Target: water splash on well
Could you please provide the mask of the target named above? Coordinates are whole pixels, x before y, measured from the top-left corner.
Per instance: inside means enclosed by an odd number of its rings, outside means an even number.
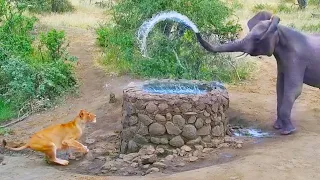
[[[144,22],[140,27],[137,33],[137,36],[140,47],[141,52],[144,57],[147,57],[146,42],[147,38],[149,33],[158,22],[166,20],[172,20],[176,22],[181,23],[190,28],[196,33],[200,32],[199,31],[196,25],[187,17],[186,16],[174,11],[165,11],[157,14],[150,19]]]

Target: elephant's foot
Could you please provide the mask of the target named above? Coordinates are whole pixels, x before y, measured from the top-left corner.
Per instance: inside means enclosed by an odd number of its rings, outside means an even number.
[[[296,132],[296,128],[292,125],[288,125],[288,126],[282,128],[280,133],[282,134],[280,135],[287,135],[292,134],[295,130]]]
[[[281,121],[278,119],[274,122],[273,127],[273,128],[278,130],[283,128],[281,127],[283,126]]]

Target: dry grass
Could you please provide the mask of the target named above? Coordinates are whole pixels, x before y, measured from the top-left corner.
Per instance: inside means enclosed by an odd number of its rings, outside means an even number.
[[[262,0],[238,0],[239,2],[244,4],[242,9],[237,9],[236,14],[239,18],[245,33],[249,31],[246,25],[247,21],[258,11],[262,10],[266,10],[271,12],[277,15],[281,18],[281,24],[284,25],[294,27],[300,30],[307,31],[320,31],[319,17],[312,17],[312,13],[318,13],[318,7],[309,3],[305,10],[299,10],[297,5],[294,5],[295,0],[272,0],[268,1]],[[231,1],[227,0],[225,1]]]
[[[99,7],[95,5],[95,1],[93,0],[91,4],[89,4],[89,0],[71,0],[71,2],[75,7],[76,11],[69,13],[64,13],[62,14],[54,13],[43,15],[36,15],[39,19],[41,24],[48,26],[59,27],[59,26],[70,27],[87,28],[91,28],[97,26],[98,23],[103,21],[108,20],[108,18],[104,13],[104,9]]]

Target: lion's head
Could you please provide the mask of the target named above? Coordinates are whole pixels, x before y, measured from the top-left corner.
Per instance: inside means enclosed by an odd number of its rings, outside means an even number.
[[[95,114],[82,109],[81,109],[78,116],[79,116],[79,117],[82,121],[86,123],[89,122],[96,123],[96,116]]]

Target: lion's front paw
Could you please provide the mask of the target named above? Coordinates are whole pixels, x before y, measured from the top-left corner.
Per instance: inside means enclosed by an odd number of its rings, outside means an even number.
[[[89,148],[88,150],[87,146],[84,146],[84,152],[87,153],[89,152]]]

